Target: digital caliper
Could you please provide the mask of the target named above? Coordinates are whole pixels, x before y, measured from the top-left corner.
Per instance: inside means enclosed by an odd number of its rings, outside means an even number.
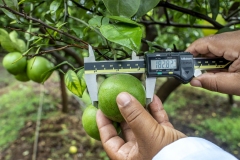
[[[160,52],[145,54],[145,57],[141,59],[137,56],[135,52],[132,53],[132,60],[119,60],[99,61],[95,61],[94,53],[91,46],[89,46],[89,57],[84,58],[84,63],[85,75],[87,86],[91,99],[93,103],[98,101],[97,95],[98,89],[97,90],[96,74],[106,74],[129,73],[146,73],[146,92],[147,102],[150,103],[153,97],[156,80],[157,77],[174,77],[178,79],[183,83],[188,83],[193,78],[197,71],[201,70],[222,69],[227,69],[232,62],[228,61],[223,58],[213,58],[201,57],[195,58],[191,53],[187,52]]]

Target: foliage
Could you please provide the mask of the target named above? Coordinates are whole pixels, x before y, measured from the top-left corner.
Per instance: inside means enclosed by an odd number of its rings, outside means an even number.
[[[130,54],[125,54],[132,50],[142,53],[142,45],[146,42],[149,46],[148,50],[159,50],[159,48],[171,48],[175,45],[182,50],[197,37],[202,37],[201,30],[196,30],[196,28],[212,28],[221,29],[226,27],[216,22],[216,14],[223,14],[225,18],[230,23],[225,25],[230,29],[238,28],[237,22],[230,18],[238,17],[238,13],[233,14],[236,9],[237,5],[234,1],[218,0],[213,0],[209,1],[204,0],[192,1],[181,1],[169,3],[169,2],[157,0],[151,1],[136,0],[126,1],[121,0],[115,1],[105,0],[81,1],[77,2],[73,0],[47,1],[22,0],[18,2],[17,0],[1,0],[0,7],[5,15],[1,20],[4,28],[12,32],[16,33],[16,36],[28,41],[27,48],[31,50],[33,55],[44,54],[55,51],[63,51],[68,54],[64,49],[72,47],[74,51],[78,52],[78,57],[86,49],[88,44],[92,45],[98,54],[99,58],[110,59],[117,54],[119,58],[128,58]],[[155,38],[148,42],[144,41],[150,33],[147,29],[152,26],[156,31]],[[200,26],[195,24],[197,19],[203,19],[208,21],[214,26]],[[71,63],[75,64],[76,60],[67,58]],[[207,17],[208,13],[213,13],[213,18]],[[58,56],[67,56],[60,52]],[[12,45],[9,50],[15,50]],[[4,39],[7,41],[7,34]],[[150,10],[152,14],[147,14]],[[50,49],[54,46],[55,50]]]

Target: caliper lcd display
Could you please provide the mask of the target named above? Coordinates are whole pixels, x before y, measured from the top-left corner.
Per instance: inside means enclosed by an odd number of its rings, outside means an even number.
[[[151,60],[151,69],[154,70],[169,69],[177,69],[177,60],[175,59],[161,59],[157,60]]]

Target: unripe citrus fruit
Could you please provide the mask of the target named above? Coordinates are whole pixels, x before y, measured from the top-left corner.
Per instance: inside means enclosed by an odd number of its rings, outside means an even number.
[[[71,146],[69,149],[69,153],[74,154],[78,153],[77,152],[77,147],[75,146]]]
[[[47,80],[47,78],[51,75],[52,71],[51,72],[47,72],[55,66],[50,62],[50,61],[43,57],[37,56],[33,58],[29,60],[28,59],[27,66],[27,74],[29,78],[33,81],[38,83],[42,83]]]
[[[15,75],[25,72],[25,70],[27,63],[26,57],[22,57],[22,54],[18,52],[11,52],[13,53],[8,53],[3,59],[3,67],[10,73]]]
[[[207,36],[215,34],[218,30],[216,29],[202,29],[202,31],[205,37],[206,36]],[[223,25],[227,23],[226,22],[224,18],[223,18],[221,14],[218,14],[217,18],[216,19],[217,22]],[[199,22],[201,23],[200,24],[204,25],[205,26],[213,25],[207,21],[203,20]],[[207,15],[210,17],[212,17],[212,14]]]
[[[29,81],[30,79],[28,77],[26,72],[25,72],[15,75],[15,77],[18,81],[25,82]]]
[[[89,105],[84,111],[82,117],[82,124],[85,131],[89,136],[97,140],[100,140],[100,134],[98,129],[96,120],[97,108],[91,105]]]
[[[97,140],[100,140],[100,135],[97,124],[96,120],[96,116],[97,112],[98,109],[92,105],[89,105],[84,111],[82,117],[82,124],[85,131],[89,136]],[[113,126],[114,126],[118,134],[119,134],[121,130],[120,126],[117,122],[113,122]]]
[[[124,119],[121,114],[118,108],[118,106],[116,102],[116,98],[119,93],[123,92],[127,92],[131,94],[133,96],[144,106],[146,105],[146,100],[145,89],[140,80],[139,80],[135,77],[129,74],[116,74],[106,79],[100,86],[98,93],[98,105],[99,109],[103,112],[105,116],[114,121],[118,122],[122,122]]]

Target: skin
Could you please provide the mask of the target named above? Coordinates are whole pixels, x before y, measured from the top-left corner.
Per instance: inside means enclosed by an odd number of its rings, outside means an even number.
[[[149,112],[147,112],[143,106],[132,96],[124,91],[118,95],[116,100],[120,111],[123,116],[125,121],[121,123],[123,137],[118,136],[116,131],[110,120],[104,116],[102,112],[98,109],[97,116],[97,122],[99,130],[102,143],[105,150],[109,157],[114,160],[149,160],[153,158],[163,147],[181,138],[187,137],[184,134],[174,129],[171,123],[169,122],[168,117],[159,98],[156,96],[154,96],[153,101],[149,106]]]
[[[233,62],[229,67],[228,72],[208,72],[201,75],[193,79],[190,83],[191,85],[197,87],[201,87],[213,91],[230,94],[236,95],[240,95],[240,86],[239,82],[240,76],[240,46],[239,42],[240,36],[240,31],[229,32],[223,33],[201,38],[192,43],[187,49],[186,51],[191,53],[195,56],[199,55],[209,57],[223,57],[228,60]]]
[[[97,122],[103,147],[110,158],[114,160],[150,160],[165,146],[179,139],[186,137],[184,134],[174,129],[168,119],[168,117],[159,98],[155,96],[149,106],[149,112],[147,112],[135,98],[126,92],[123,92],[118,95],[116,100],[120,111],[126,121],[121,123],[123,136],[119,137],[111,121],[104,116],[102,112],[98,109],[97,116]],[[239,44],[240,36],[240,31],[234,31],[210,36],[198,39],[189,46],[186,51],[191,53],[195,56],[218,57],[223,57],[228,60],[233,62],[230,66],[227,72],[207,72],[195,78],[190,82],[192,86],[199,87],[214,91],[230,94],[240,95],[240,42]]]

